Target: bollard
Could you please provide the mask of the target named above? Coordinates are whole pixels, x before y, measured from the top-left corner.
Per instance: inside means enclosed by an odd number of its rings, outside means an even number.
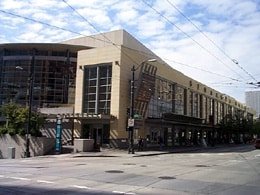
[[[15,148],[13,147],[8,147],[8,159],[15,159]]]

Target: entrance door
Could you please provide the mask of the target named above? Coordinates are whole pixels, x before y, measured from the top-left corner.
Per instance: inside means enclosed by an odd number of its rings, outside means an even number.
[[[91,139],[94,139],[94,143],[97,144],[102,145],[103,136],[102,135],[102,128],[93,128],[92,132],[93,130],[93,138]]]

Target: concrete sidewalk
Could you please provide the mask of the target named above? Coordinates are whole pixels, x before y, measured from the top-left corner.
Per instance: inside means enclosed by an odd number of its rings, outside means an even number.
[[[100,152],[87,152],[71,153],[56,155],[54,156],[60,157],[65,156],[73,158],[88,157],[138,157],[151,156],[168,154],[173,153],[177,153],[198,152],[205,152],[209,151],[209,152],[214,149],[220,148],[227,149],[233,147],[240,147],[245,145],[243,144],[236,145],[232,144],[233,145],[217,145],[213,147],[209,146],[210,147],[205,147],[195,146],[191,147],[189,146],[185,147],[165,148],[163,150],[155,149],[149,149],[151,150],[146,149],[143,151],[137,151],[136,149],[134,154],[128,154],[128,150],[108,148],[102,148],[101,147]]]

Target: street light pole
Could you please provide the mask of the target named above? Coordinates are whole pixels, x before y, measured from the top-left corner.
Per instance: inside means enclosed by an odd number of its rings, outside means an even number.
[[[34,81],[34,77],[35,59],[35,49],[33,49],[33,53],[32,58],[30,69],[29,82],[29,93],[28,110],[28,119],[26,131],[26,146],[25,157],[30,157],[30,147],[29,149],[30,144],[29,135],[31,131],[31,121],[32,109],[33,93]]]
[[[130,108],[131,106],[130,111],[130,117],[133,121],[134,117],[134,111],[135,107],[134,102],[134,93],[135,89],[134,91],[135,85],[135,74],[136,68],[135,70],[135,66],[134,64],[131,70],[132,71],[131,86],[131,99]],[[131,127],[129,127],[130,139],[130,141],[128,153],[132,153],[132,154],[136,153],[134,151],[134,142],[133,137],[134,129],[134,125]]]
[[[130,128],[129,126],[129,132],[130,140],[129,144],[128,153],[132,153],[133,154],[135,153],[134,148],[134,141],[133,137],[134,131],[134,118],[135,102],[134,98],[135,99],[134,95],[135,91],[135,71],[137,70],[147,62],[155,62],[158,60],[154,59],[149,59],[144,61],[138,66],[136,68],[134,64],[131,69],[132,73],[131,84],[131,93],[130,111],[130,119],[133,120],[133,124]]]

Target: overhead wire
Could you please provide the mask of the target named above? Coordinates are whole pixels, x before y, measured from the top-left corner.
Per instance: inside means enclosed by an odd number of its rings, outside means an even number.
[[[257,81],[253,76],[252,74],[251,74],[247,71],[240,65],[239,64],[237,61],[232,58],[219,46],[208,36],[195,24],[192,20],[188,17],[175,5],[169,0],[165,0],[176,10],[187,20],[196,28],[199,32],[215,46],[220,51],[229,59],[237,66],[242,70],[254,80],[257,82]]]
[[[120,48],[120,46],[116,44],[112,41],[105,35],[98,30],[92,23],[81,14],[73,7],[65,0],[62,0],[69,8],[73,10],[73,12],[74,12],[85,21],[97,32],[101,34],[101,36],[103,36],[107,41],[113,45],[118,49],[121,50],[121,52],[127,56],[125,57],[127,57],[133,62],[137,64],[138,64],[138,62],[132,58],[132,57],[122,50]]]
[[[103,39],[100,39],[96,37],[87,35],[73,31],[72,30],[61,27],[60,27],[44,22],[34,19],[24,16],[2,10],[0,10],[2,13],[17,17],[25,19],[33,22],[38,23],[54,28],[65,31],[73,33],[81,36],[93,38],[93,39],[105,42],[105,43],[109,43],[115,46],[119,47],[120,46],[114,43],[104,35],[102,36],[106,37],[107,41]],[[175,61],[164,58],[161,58],[166,61],[171,61],[178,64],[192,68],[202,71],[222,77],[230,79],[234,81],[241,82],[243,81],[237,79],[220,74],[216,73],[206,70],[199,68],[195,66],[191,66],[191,65],[180,62]],[[130,48],[126,48],[136,52],[145,54],[146,55],[152,55],[152,53],[150,53],[134,49]],[[125,52],[123,53],[127,55],[128,58],[130,56]],[[136,63],[131,57],[130,58],[131,60]],[[95,30],[97,30],[96,27]]]
[[[106,42],[105,40],[101,39],[98,38],[90,35],[86,35],[69,29],[57,26],[44,22],[31,18],[10,12],[4,10],[0,10],[0,12],[1,12],[5,14],[13,16],[27,20],[37,23],[41,24],[54,28],[64,31],[65,31],[75,34],[86,37],[89,37],[97,40]]]
[[[238,75],[239,77],[243,79],[243,78],[239,73],[235,71],[231,68],[218,57],[214,54],[208,49],[202,45],[188,34],[184,31],[178,26],[169,19],[164,15],[156,9],[150,4],[148,3],[144,0],[142,0],[142,2],[152,9],[154,11],[160,16],[166,20],[166,21],[177,29],[183,34],[190,39],[195,43],[201,48],[213,57],[222,64],[230,70]]]

